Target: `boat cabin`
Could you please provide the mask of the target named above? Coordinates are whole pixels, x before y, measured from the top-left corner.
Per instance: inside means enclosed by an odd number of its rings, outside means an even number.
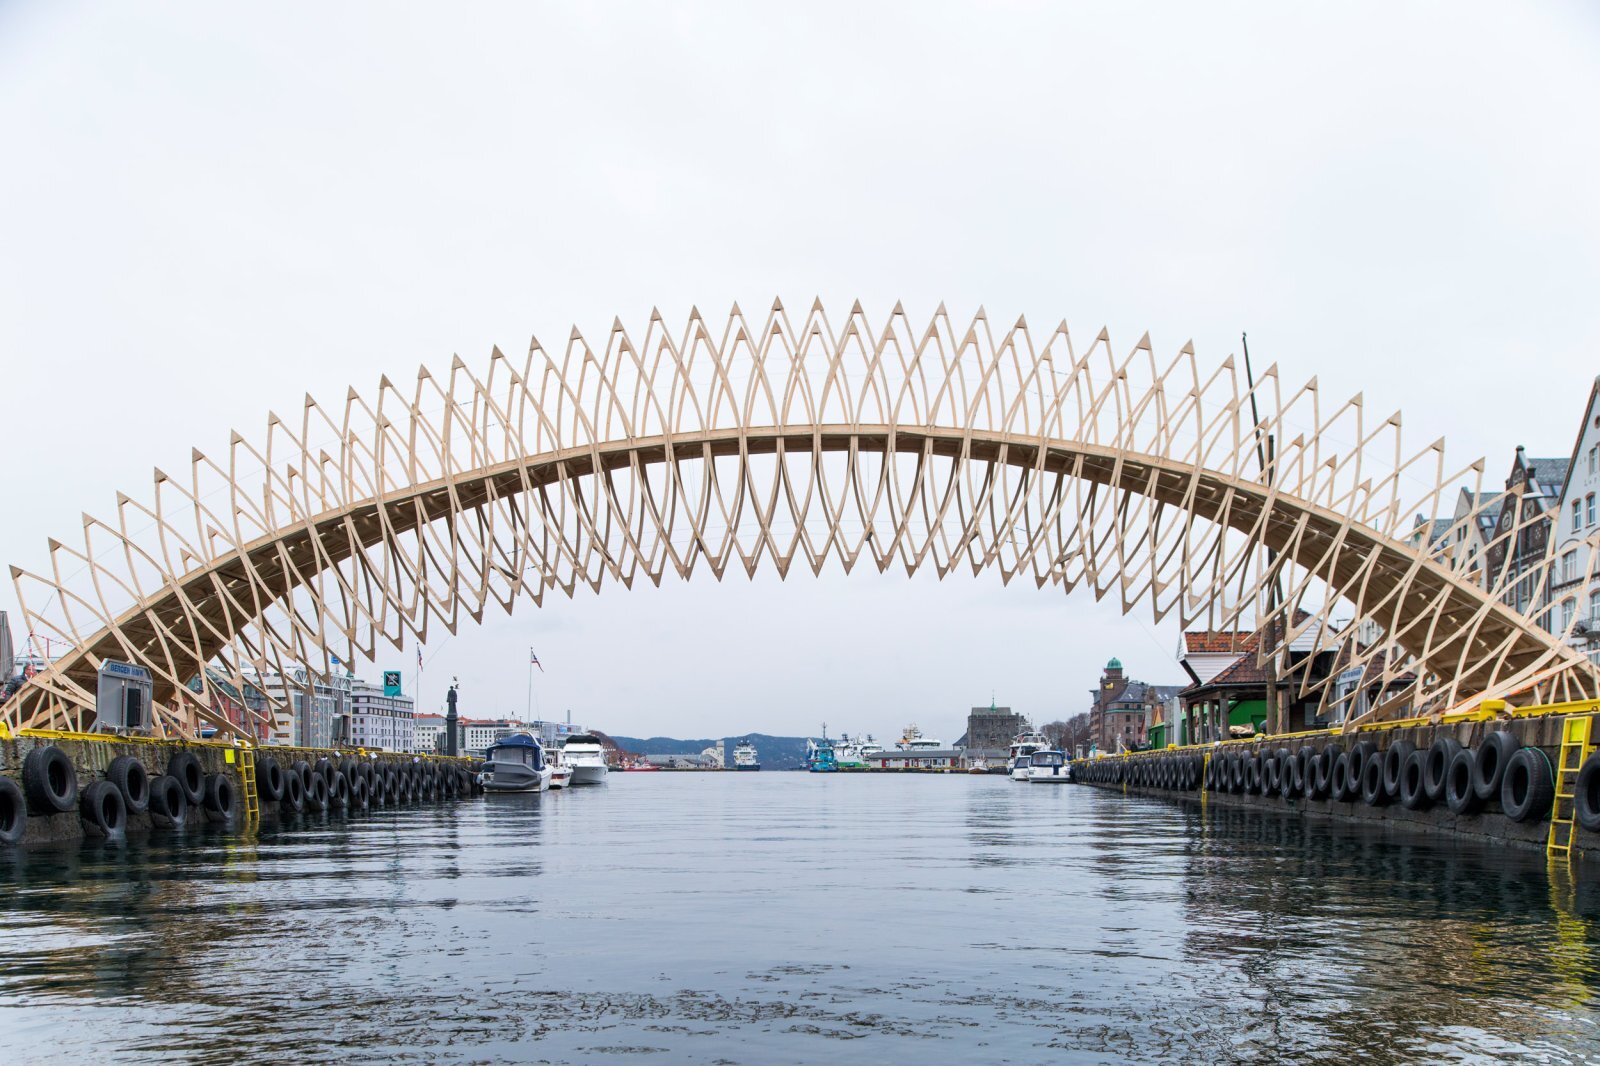
[[[542,745],[538,739],[526,733],[518,733],[501,738],[486,750],[486,760],[495,763],[522,765],[536,771],[544,770],[546,764]]]

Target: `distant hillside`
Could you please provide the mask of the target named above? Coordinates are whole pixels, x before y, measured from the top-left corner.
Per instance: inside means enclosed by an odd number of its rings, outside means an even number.
[[[731,762],[733,747],[740,741],[748,738],[756,748],[763,770],[804,769],[804,757],[807,737],[783,737],[754,733],[717,739],[683,739],[664,737],[639,738],[616,736],[612,738],[622,750],[642,754],[675,755],[698,754],[706,748],[716,744],[723,744],[725,758]]]

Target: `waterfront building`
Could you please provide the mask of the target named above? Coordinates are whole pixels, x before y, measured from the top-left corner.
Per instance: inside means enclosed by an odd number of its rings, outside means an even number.
[[[1548,583],[1537,569],[1545,557],[1556,507],[1560,504],[1567,475],[1568,458],[1528,458],[1523,447],[1519,445],[1500,505],[1493,538],[1486,551],[1486,587],[1503,589],[1502,602],[1550,629]]]
[[[0,611],[0,684],[4,684],[10,681],[14,676],[16,669],[13,639],[6,611]]]
[[[411,750],[416,753],[429,754],[442,752],[445,746],[443,742],[447,720],[443,714],[423,713],[413,713],[413,741]]]
[[[1097,688],[1091,691],[1090,734],[1100,751],[1113,752],[1118,750],[1142,748],[1148,743],[1152,714],[1151,700],[1159,698],[1146,683],[1126,678],[1120,658],[1111,658],[1105,668]],[[1172,687],[1173,695],[1179,690]]]
[[[1549,585],[1552,608],[1552,629],[1569,634],[1569,641],[1600,665],[1600,560],[1593,558],[1592,542],[1600,535],[1600,513],[1597,509],[1597,498],[1600,494],[1600,377],[1596,378],[1589,394],[1559,498],[1552,517],[1556,557]]]
[[[211,711],[226,719],[243,735],[261,741],[266,739],[270,724],[270,718],[265,709],[265,700],[261,692],[251,685],[246,685],[243,691],[216,669],[207,668],[204,685],[199,677],[191,679],[187,687],[196,694],[204,694]]]
[[[1185,686],[1179,685],[1154,685],[1148,684],[1143,687],[1146,718],[1146,733],[1150,747],[1163,747],[1170,744],[1189,743],[1187,726],[1181,711],[1182,706],[1180,696]]]
[[[511,719],[460,719],[463,730],[462,744],[464,752],[482,753],[496,741],[517,732],[534,732],[530,724]]]
[[[1185,742],[1204,742],[1262,732],[1269,717],[1268,690],[1275,690],[1282,717],[1280,730],[1289,731],[1326,727],[1331,721],[1318,716],[1320,700],[1299,695],[1304,685],[1314,685],[1333,671],[1336,653],[1317,649],[1321,629],[1302,611],[1295,612],[1294,626],[1303,630],[1276,649],[1277,667],[1276,684],[1262,658],[1257,633],[1241,630],[1203,630],[1184,633],[1178,662],[1192,682],[1178,693]]]
[[[1006,751],[1014,738],[1021,733],[1028,732],[1031,728],[1024,716],[1013,712],[1010,707],[997,707],[992,699],[989,707],[972,707],[968,716],[966,734],[955,746],[965,748]]]
[[[263,741],[268,744],[307,747],[333,747],[336,729],[336,718],[340,704],[340,690],[328,676],[315,673],[302,666],[295,666],[285,673],[272,672],[247,676],[247,685],[255,687],[261,694],[261,713],[268,719]]]
[[[960,769],[965,766],[965,752],[955,748],[898,748],[877,751],[864,759],[870,770],[910,770],[947,771]]]
[[[1487,573],[1484,555],[1492,538],[1498,515],[1502,491],[1475,492],[1463,486],[1458,492],[1455,508],[1450,521],[1451,531],[1442,538],[1440,545],[1441,562],[1454,566],[1458,558],[1464,556],[1466,561],[1462,571],[1469,580],[1484,587]]]
[[[701,758],[707,762],[709,768],[721,769],[725,767],[725,756],[723,743],[719,742],[702,750]]]
[[[348,725],[348,743],[370,750],[413,752],[416,748],[413,698],[405,695],[387,695],[383,686],[351,678],[346,688],[349,708],[346,717]]]

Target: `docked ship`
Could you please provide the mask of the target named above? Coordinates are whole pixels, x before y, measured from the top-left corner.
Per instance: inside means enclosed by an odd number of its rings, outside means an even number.
[[[608,771],[603,745],[599,738],[591,734],[575,734],[567,738],[562,748],[562,763],[572,769],[571,785],[601,784],[605,782]]]
[[[549,788],[552,776],[552,769],[547,762],[539,740],[526,732],[517,732],[497,740],[487,749],[485,763],[478,779],[486,793],[521,792],[540,792]]]
[[[756,749],[749,739],[744,739],[734,748],[733,768],[737,771],[759,771],[761,768]]]
[[[849,771],[866,770],[868,766],[863,749],[864,741],[860,738],[852,738],[847,734],[842,734],[834,746],[835,761],[839,771]]]
[[[1030,781],[1031,759],[1033,753],[1051,748],[1048,739],[1041,734],[1034,732],[1024,732],[1015,737],[1010,747],[1008,763],[1011,779],[1017,781]]]
[[[943,748],[943,743],[939,740],[925,737],[915,723],[907,726],[903,733],[901,740],[896,744],[896,748],[903,751],[913,751],[938,750]]]
[[[807,739],[806,761],[808,770],[813,773],[837,772],[839,768],[837,764],[833,743],[826,735],[825,731],[821,740]]]

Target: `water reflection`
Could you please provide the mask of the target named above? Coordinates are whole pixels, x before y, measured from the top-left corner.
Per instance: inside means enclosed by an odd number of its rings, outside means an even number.
[[[499,796],[458,807],[303,820],[245,843],[215,832],[0,854],[0,1005],[7,1009],[7,1058],[210,1056],[236,1061],[342,1057],[354,1045],[377,1057],[443,1061],[575,1061],[660,1051],[675,1061],[810,1062],[841,1051],[882,1061],[1026,1061],[1043,1054],[1071,1061],[1272,1061],[1355,1055],[1378,1061],[1497,1060],[1582,1061],[1599,1042],[1600,893],[1588,869],[1576,880],[1548,871],[1538,853],[1476,848],[1228,808],[1200,809],[1084,788],[1017,785],[1003,778],[661,774],[620,776],[608,786],[540,796]]]

